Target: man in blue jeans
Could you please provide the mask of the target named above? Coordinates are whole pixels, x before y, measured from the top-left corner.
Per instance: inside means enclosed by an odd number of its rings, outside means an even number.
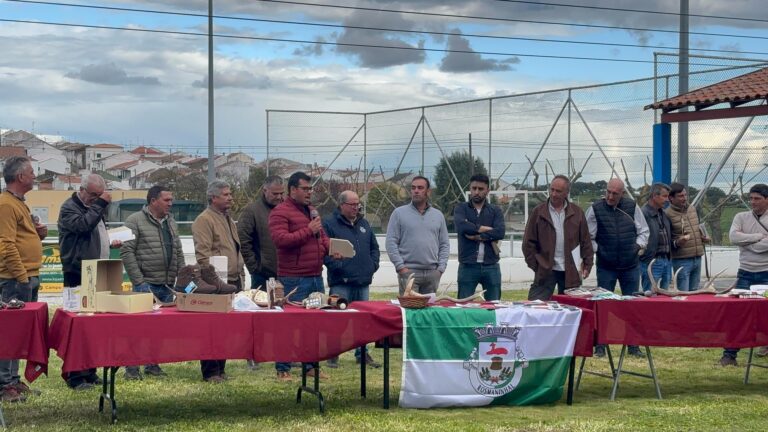
[[[671,183],[669,197],[670,205],[665,211],[670,220],[672,231],[672,241],[673,248],[671,253],[673,270],[675,273],[679,270],[676,283],[679,290],[684,291],[694,291],[699,289],[702,265],[702,258],[705,252],[705,244],[711,241],[704,234],[699,226],[700,223],[696,209],[688,203],[688,195],[685,186],[679,183]]]
[[[586,212],[587,224],[597,256],[597,282],[599,287],[613,291],[618,280],[623,295],[631,295],[639,290],[639,256],[643,255],[648,241],[649,229],[644,215],[639,206],[629,198],[624,197],[625,191],[624,183],[619,178],[613,178],[608,182],[605,198],[592,204]],[[629,354],[638,357],[645,357],[637,346],[629,346]],[[596,356],[601,357],[605,351],[604,345],[597,345],[595,352]]]
[[[768,184],[756,184],[749,190],[749,199],[751,211],[738,213],[734,218],[729,233],[729,237],[732,244],[739,246],[739,269],[737,275],[736,289],[749,289],[751,285],[768,284]],[[735,348],[725,348],[720,362],[721,366],[737,366],[736,356],[739,350]],[[759,354],[765,355],[765,349],[761,349]]]
[[[300,171],[291,175],[288,180],[288,197],[269,213],[269,230],[278,255],[278,278],[284,286],[284,291],[287,296],[292,290],[297,289],[295,293],[291,295],[290,300],[300,302],[314,292],[324,292],[322,276],[322,266],[329,249],[329,239],[322,226],[322,221],[317,211],[311,204],[312,186],[308,175]],[[293,381],[290,372],[290,363],[278,361],[275,365],[278,381]],[[308,376],[314,376],[318,372],[309,364],[304,364]],[[319,373],[320,378],[326,378],[325,374]]]
[[[120,255],[127,273],[133,285],[133,291],[152,293],[160,302],[167,303],[174,302],[173,288],[178,271],[186,264],[176,224],[170,211],[173,203],[173,195],[166,187],[157,185],[150,188],[147,194],[147,204],[138,212],[132,214],[126,219],[125,226],[133,231],[135,238],[122,244]],[[138,366],[126,366],[125,379],[132,380],[143,379]],[[156,364],[147,364],[144,368],[144,374],[152,376],[165,376],[165,372]]]
[[[36,302],[38,297],[39,273],[42,263],[42,240],[47,236],[47,227],[34,220],[25,202],[25,194],[34,188],[35,174],[27,157],[14,156],[7,159],[3,167],[3,174],[7,189],[0,194],[0,292],[3,303],[14,299],[26,302]],[[34,392],[19,377],[19,359],[1,359],[0,364],[0,402],[24,402],[29,394]],[[2,332],[18,332],[18,329],[4,328]]]
[[[651,291],[651,282],[647,270],[651,262],[655,263],[651,270],[652,276],[662,289],[666,289],[671,282],[672,270],[670,255],[672,248],[672,240],[671,223],[664,210],[664,206],[668,199],[670,187],[663,183],[656,183],[651,186],[649,201],[641,208],[649,228],[649,241],[645,252],[640,258],[641,269],[642,291]]]
[[[457,204],[454,210],[454,224],[457,234],[459,255],[458,284],[458,298],[464,298],[473,295],[479,283],[485,291],[485,300],[500,300],[501,294],[501,275],[499,263],[499,253],[498,242],[505,237],[505,227],[503,213],[499,207],[491,204],[487,199],[490,181],[488,176],[481,174],[475,174],[470,178],[469,193],[469,201]]]
[[[339,198],[339,205],[332,215],[324,219],[323,227],[330,238],[343,239],[347,240],[354,246],[355,254],[352,258],[338,259],[331,256],[326,256],[324,262],[327,268],[327,278],[330,294],[344,298],[351,302],[356,301],[364,301],[369,299],[369,286],[372,281],[373,275],[379,268],[380,251],[376,238],[368,222],[361,213],[362,208],[359,197],[355,192],[348,190],[340,193]],[[380,367],[379,363],[375,362],[366,349],[364,358],[359,346],[355,351],[355,355],[358,365],[363,358],[365,363],[371,367],[376,368]],[[338,356],[328,360],[327,366],[331,368],[338,368]]]

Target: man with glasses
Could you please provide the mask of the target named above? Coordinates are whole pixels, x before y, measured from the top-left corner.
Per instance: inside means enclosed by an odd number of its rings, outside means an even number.
[[[112,198],[110,193],[106,189],[106,183],[100,175],[91,174],[83,178],[78,192],[73,193],[71,197],[62,204],[58,221],[60,253],[65,287],[73,287],[80,286],[82,277],[81,273],[82,261],[92,259],[110,259],[110,248],[118,248],[122,245],[120,241],[110,242],[107,232],[106,220],[107,210]],[[84,371],[68,372],[65,378],[68,386],[75,390],[86,390],[101,382],[94,368]]]
[[[501,275],[497,242],[503,240],[505,233],[504,215],[499,207],[489,203],[487,199],[490,181],[489,177],[483,174],[475,174],[470,179],[470,197],[469,201],[457,204],[454,210],[454,224],[457,231],[459,255],[458,284],[458,298],[464,298],[470,296],[474,293],[479,283],[485,291],[485,300],[499,300],[501,296]]]
[[[639,257],[644,254],[649,234],[649,229],[641,208],[631,199],[624,197],[625,191],[624,183],[619,178],[612,178],[608,183],[604,199],[597,201],[590,206],[586,213],[587,224],[597,258],[597,282],[599,287],[613,292],[618,281],[623,295],[631,295],[639,290]],[[628,352],[630,356],[645,357],[637,346],[629,346]],[[601,357],[605,355],[605,345],[596,345],[594,356]]]
[[[29,158],[22,156],[15,156],[7,159],[3,167],[3,172],[6,188],[0,195],[0,292],[3,303],[14,299],[26,302],[36,302],[38,298],[39,274],[42,263],[42,241],[47,235],[47,227],[33,220],[31,213],[25,202],[25,194],[34,188],[35,175]],[[29,394],[34,392],[19,377],[19,359],[1,359],[0,364],[0,402],[24,402]],[[7,334],[13,332],[18,333],[19,329],[5,328],[1,330]]]
[[[330,238],[346,239],[354,246],[355,254],[353,258],[339,259],[327,255],[324,260],[327,270],[327,278],[330,294],[344,298],[351,302],[369,299],[369,286],[372,281],[373,274],[378,270],[380,254],[378,243],[369,223],[361,213],[360,199],[355,192],[349,190],[339,193],[339,205],[332,215],[324,219],[323,227]],[[367,351],[363,358],[361,347],[355,350],[356,360],[358,364],[363,361],[372,368],[379,368],[380,364],[374,361]],[[334,368],[338,367],[338,356],[327,361],[328,367]]]
[[[288,178],[288,197],[269,213],[269,230],[277,251],[278,263],[277,274],[286,294],[297,288],[289,300],[301,302],[314,292],[324,292],[322,273],[324,259],[329,249],[329,239],[322,227],[322,221],[316,209],[311,204],[312,187],[310,183],[311,179],[306,173],[298,171]],[[277,379],[281,381],[292,381],[289,362],[276,362]],[[315,376],[316,370],[309,364],[303,364],[308,376]],[[325,374],[320,373],[320,378],[326,378]]]
[[[403,294],[410,275],[414,276],[413,290],[423,294],[436,292],[441,276],[446,271],[450,248],[446,221],[442,212],[432,207],[429,202],[431,192],[429,180],[422,176],[415,176],[411,182],[411,203],[399,207],[392,213],[387,227],[386,248],[388,255],[398,274],[399,292]]]

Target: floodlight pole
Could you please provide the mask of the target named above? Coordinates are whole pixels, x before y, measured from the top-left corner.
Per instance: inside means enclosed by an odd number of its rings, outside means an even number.
[[[680,0],[679,48],[679,88],[678,94],[683,94],[688,93],[689,89],[689,0]],[[678,127],[678,181],[685,185],[689,185],[689,126],[688,122],[679,122]],[[688,111],[687,106],[679,111]]]
[[[213,0],[208,0],[208,169],[207,178],[209,183],[215,180],[214,159],[214,99],[213,76],[213,16],[212,12],[213,6]]]

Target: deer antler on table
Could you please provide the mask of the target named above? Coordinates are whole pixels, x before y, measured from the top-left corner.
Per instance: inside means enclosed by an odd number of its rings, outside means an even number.
[[[682,267],[675,271],[670,282],[670,289],[664,289],[660,287],[658,281],[655,280],[652,273],[652,269],[656,259],[654,259],[648,264],[647,272],[652,288],[653,293],[672,297],[681,296],[686,296],[702,294],[725,294],[732,290],[736,286],[734,284],[727,288],[719,290],[714,287],[714,282],[726,269],[722,270],[716,274],[700,289],[692,291],[681,291],[677,289],[677,277],[682,269]]]
[[[409,275],[409,276],[402,296],[397,297],[401,307],[405,308],[418,309],[426,307],[429,300],[429,296],[413,291],[413,286],[415,279],[413,274]]]
[[[452,283],[451,281],[444,289],[439,292],[435,298],[435,302],[444,300],[453,302],[454,303],[466,303],[478,299],[481,301],[485,301],[483,294],[487,291],[483,290],[465,298],[457,299],[451,297],[446,294]]]

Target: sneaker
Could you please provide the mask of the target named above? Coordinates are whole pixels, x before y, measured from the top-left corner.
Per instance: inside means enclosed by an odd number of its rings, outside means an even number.
[[[768,356],[768,346],[763,346],[758,349],[756,355],[759,357],[764,357]]]
[[[381,367],[381,364],[375,361],[370,355],[370,354],[366,353],[365,356],[365,364],[372,368],[376,368],[376,369]],[[357,364],[360,364],[360,358],[357,358],[356,361]]]
[[[225,382],[225,378],[223,378],[219,375],[215,375],[207,378],[204,378],[204,381],[211,383],[217,384]]]
[[[287,382],[292,382],[293,378],[290,372],[288,371],[278,371],[277,373],[277,377],[278,381]]]
[[[78,391],[83,391],[88,390],[92,388],[94,388],[94,384],[87,382],[83,382],[72,388],[73,390]]]
[[[602,358],[605,357],[606,353],[606,349],[605,345],[596,345],[594,351],[594,356],[598,358]]]
[[[222,373],[218,376],[221,378],[226,381],[227,380],[229,380],[229,376],[225,373]]]
[[[729,366],[738,366],[738,364],[736,358],[730,356],[724,355],[720,358],[719,364],[724,367]]]
[[[34,395],[36,396],[41,394],[41,391],[34,389],[31,388],[26,384],[22,382],[19,382],[13,385],[13,386],[16,390],[18,393],[26,395]]]
[[[159,377],[160,376],[167,376],[167,373],[163,371],[159,365],[147,365],[144,369],[144,374],[151,376]]]
[[[339,358],[337,357],[333,357],[335,358],[331,358],[326,361],[326,366],[329,368],[335,369],[339,367]]]
[[[16,402],[23,402],[27,400],[27,396],[21,393],[16,389],[14,385],[5,385],[0,393],[0,400],[3,402],[15,403]]]
[[[628,355],[632,357],[643,359],[646,358],[645,353],[642,352],[639,347],[635,346],[629,346],[628,349]]]
[[[259,363],[254,361],[255,360],[247,360],[247,367],[249,371],[255,371],[259,369]]]
[[[317,369],[313,368],[307,371],[306,374],[307,377],[315,377],[316,370]],[[327,379],[330,377],[321,370],[319,372],[319,378],[322,379]]]
[[[135,366],[127,366],[124,375],[124,379],[127,380],[141,380],[144,378],[143,377],[139,370],[139,367]]]

